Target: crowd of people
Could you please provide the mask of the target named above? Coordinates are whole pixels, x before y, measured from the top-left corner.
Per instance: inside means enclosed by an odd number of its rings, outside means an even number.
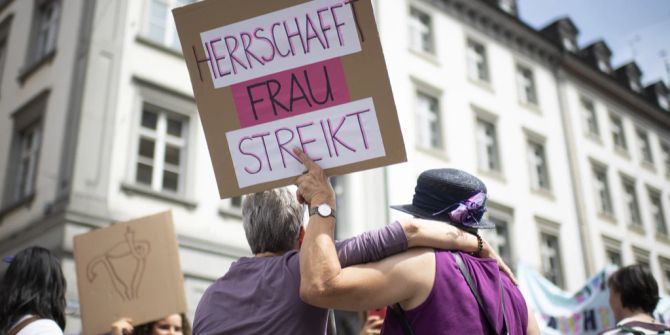
[[[334,241],[333,234],[338,221],[336,198],[326,173],[303,152],[296,148],[295,153],[304,163],[306,171],[294,181],[298,189],[294,195],[286,187],[246,195],[242,205],[243,228],[254,257],[244,257],[233,263],[227,272],[207,289],[197,307],[192,328],[186,316],[178,311],[159,320],[137,325],[129,318],[121,318],[110,325],[110,335],[321,334],[335,334],[331,309],[361,311],[360,334],[539,334],[540,330],[533,313],[519,289],[513,274],[492,247],[479,234],[480,229],[494,228],[493,224],[485,219],[487,189],[483,182],[473,175],[454,169],[429,169],[419,176],[411,204],[391,206],[412,216],[343,241]],[[4,259],[9,265],[0,283],[0,335],[62,334],[65,328],[66,284],[58,257],[44,247],[30,247]],[[609,278],[610,304],[617,321],[616,328],[605,330],[601,334],[657,334],[670,329],[654,320],[652,313],[659,300],[658,285],[648,269],[638,265],[620,268]],[[304,222],[304,204],[309,208],[308,222]]]

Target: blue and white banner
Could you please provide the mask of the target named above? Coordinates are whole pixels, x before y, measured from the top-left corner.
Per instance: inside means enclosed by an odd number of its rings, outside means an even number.
[[[584,287],[574,294],[563,291],[527,265],[520,264],[517,270],[519,286],[528,304],[534,311],[543,335],[574,334],[595,335],[602,330],[614,327],[615,323],[614,315],[609,306],[609,289],[607,285],[607,277],[616,270],[617,266],[609,266],[599,272],[589,280]],[[658,305],[655,314],[656,320],[670,325],[670,297],[663,295]]]

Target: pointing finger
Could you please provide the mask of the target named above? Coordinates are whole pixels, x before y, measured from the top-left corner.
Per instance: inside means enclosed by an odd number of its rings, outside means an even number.
[[[313,160],[298,147],[295,147],[293,150],[295,154],[299,157],[305,167],[309,170],[311,170],[315,168],[320,168],[317,164],[313,162]]]

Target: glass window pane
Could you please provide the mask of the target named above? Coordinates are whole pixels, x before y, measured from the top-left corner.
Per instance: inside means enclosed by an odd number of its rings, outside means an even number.
[[[142,116],[142,120],[141,122],[142,126],[146,128],[155,130],[156,128],[158,117],[157,113],[152,112],[145,110],[144,109]]]
[[[179,175],[176,173],[166,170],[164,170],[163,177],[163,189],[168,190],[174,191],[174,192],[178,191],[178,183]]]
[[[168,118],[167,129],[168,134],[177,137],[181,137],[182,135],[182,124],[183,124],[181,120],[171,119],[173,118]]]
[[[167,145],[165,149],[165,155],[164,159],[165,163],[170,164],[177,166],[181,165],[180,164],[180,148],[175,146],[169,145]]]
[[[152,166],[146,164],[138,163],[137,166],[136,180],[139,184],[140,183],[148,185],[151,185],[152,181],[152,170],[153,170]]]
[[[151,140],[146,138],[142,138],[140,139],[139,148],[139,155],[146,158],[153,159],[154,157],[154,153],[155,145],[154,141]]]

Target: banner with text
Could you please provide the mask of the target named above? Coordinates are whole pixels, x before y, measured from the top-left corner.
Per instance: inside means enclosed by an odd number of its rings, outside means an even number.
[[[563,291],[527,265],[519,264],[518,271],[519,286],[528,304],[533,308],[542,333],[546,335],[571,334],[596,335],[601,331],[615,326],[614,314],[609,306],[609,289],[607,285],[608,276],[616,270],[617,266],[609,266],[599,272],[589,280],[584,287],[574,294]],[[670,320],[670,298],[663,295],[655,312],[656,319],[667,324]]]
[[[274,1],[252,0],[206,0],[173,10],[174,17],[208,145],[221,197],[228,197],[291,184],[305,168],[291,150],[299,146],[332,176],[406,161],[406,154],[370,0],[290,0]]]

